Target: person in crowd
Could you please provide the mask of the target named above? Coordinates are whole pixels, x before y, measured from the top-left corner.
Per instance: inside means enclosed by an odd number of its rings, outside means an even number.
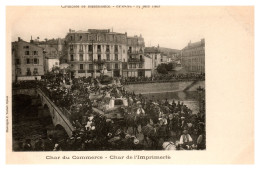
[[[189,135],[187,130],[184,130],[182,135],[181,135],[179,144],[184,148],[187,149],[189,149],[192,144],[193,140],[190,135]]]
[[[168,98],[164,101],[155,98],[154,96],[149,100],[140,94],[137,95],[133,92],[129,92],[120,84],[138,82],[144,83],[153,81],[182,80],[193,78],[203,79],[204,75],[184,75],[166,76],[156,76],[152,78],[142,77],[138,77],[119,78],[113,86],[106,86],[100,85],[100,78],[95,79],[81,78],[76,78],[72,79],[64,77],[58,78],[48,78],[31,82],[18,82],[13,85],[16,87],[24,86],[29,87],[38,87],[63,111],[67,110],[69,119],[75,128],[71,137],[63,139],[63,142],[56,142],[53,136],[49,135],[47,140],[38,139],[35,143],[35,151],[39,151],[43,150],[48,151],[69,150],[67,151],[86,150],[120,150],[167,149],[169,144],[170,148],[178,150],[183,149],[206,149],[205,130],[205,114],[201,113],[197,115],[181,101],[169,103]],[[105,108],[102,118],[102,113],[93,112],[93,107],[98,108],[106,103],[105,100],[110,100],[112,97],[117,98],[123,98],[128,101],[123,111],[111,111],[112,114],[122,114],[125,120],[131,109],[133,115],[129,121],[133,121],[132,125],[138,130],[131,130],[125,127],[127,123],[120,123],[119,119],[109,117]],[[23,150],[33,150],[29,139],[24,145]],[[64,82],[71,81],[71,87],[61,86]],[[90,99],[96,92],[95,99]]]

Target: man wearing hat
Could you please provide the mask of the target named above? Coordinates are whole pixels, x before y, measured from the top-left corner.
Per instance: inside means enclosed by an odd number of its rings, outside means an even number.
[[[193,140],[190,135],[189,135],[187,130],[184,130],[183,133],[180,138],[180,142],[179,142],[182,146],[182,147],[187,149],[189,145],[191,145],[193,141]]]

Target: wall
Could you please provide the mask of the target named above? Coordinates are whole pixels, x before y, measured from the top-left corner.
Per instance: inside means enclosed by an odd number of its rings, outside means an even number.
[[[140,84],[135,84],[127,85],[125,86],[126,90],[130,92],[135,91],[135,93],[140,94],[138,93],[145,94],[150,93],[167,92],[182,91],[187,87],[193,83],[193,81],[189,81],[185,82],[176,82],[158,83]],[[190,91],[197,91],[195,90],[200,86],[203,88],[205,88],[205,81],[199,81],[193,85],[189,90]]]
[[[13,56],[11,57],[14,57],[14,62],[13,66],[15,69],[15,76],[19,76],[19,77],[23,76],[27,76],[27,69],[30,69],[32,77],[34,74],[34,69],[37,69],[37,71],[36,75],[44,75],[44,70],[43,65],[44,67],[43,58],[43,50],[42,48],[30,43],[24,41],[20,39],[18,39],[18,41],[12,43]],[[30,63],[28,65],[27,63],[27,59],[29,59]],[[37,63],[34,63],[34,60],[37,59]],[[15,62],[19,59],[19,63]],[[29,53],[28,55],[26,52],[27,50]]]
[[[47,59],[47,69],[48,71],[52,71],[52,68],[57,66],[58,68],[59,66],[59,59]],[[57,61],[57,65],[56,63]]]

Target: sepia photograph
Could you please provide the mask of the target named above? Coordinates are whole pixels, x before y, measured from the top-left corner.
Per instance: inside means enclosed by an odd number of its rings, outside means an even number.
[[[171,153],[207,153],[209,146],[213,147],[218,145],[209,145],[208,138],[209,131],[208,127],[216,125],[210,122],[220,119],[213,111],[212,104],[218,104],[215,99],[221,99],[216,95],[211,94],[217,92],[219,83],[229,83],[217,77],[212,82],[216,69],[211,51],[215,45],[212,39],[217,39],[217,34],[207,32],[214,27],[209,23],[222,24],[227,22],[221,19],[234,15],[237,11],[231,8],[219,7],[181,7],[150,5],[110,5],[106,6],[78,5],[70,6],[55,6],[7,7],[7,42],[10,64],[9,82],[10,90],[8,99],[10,109],[8,121],[9,149],[10,154],[29,153],[53,153],[66,154],[68,150],[78,154],[93,151],[117,152],[122,151],[141,151],[146,154],[150,151],[164,151],[167,155],[164,159],[172,159]],[[50,154],[44,159],[57,159]],[[245,28],[250,31],[252,24]],[[133,158],[140,159],[140,154]],[[214,136],[220,133],[209,133]],[[208,86],[211,91],[208,96]],[[225,63],[222,68],[226,70]],[[230,24],[232,28],[237,26]],[[223,108],[223,114],[227,114]],[[221,127],[221,121],[217,121]],[[218,94],[225,96],[222,92]],[[113,159],[110,154],[108,158]],[[252,47],[249,43],[248,48]],[[214,23],[215,19],[219,21]]]
[[[194,42],[186,38],[186,45],[177,49],[173,46],[162,47],[158,42],[154,42],[154,46],[143,36],[141,30],[138,35],[131,35],[127,32],[115,32],[117,25],[110,29],[108,27],[90,28],[86,26],[85,30],[76,30],[69,28],[63,37],[55,37],[56,33],[47,31],[51,38],[42,38],[41,32],[37,37],[30,36],[30,41],[22,40],[29,37],[18,37],[12,44],[12,68],[13,82],[12,86],[13,146],[13,151],[60,151],[117,150],[206,150],[205,115],[205,41],[204,36]],[[162,39],[155,32],[154,39]]]

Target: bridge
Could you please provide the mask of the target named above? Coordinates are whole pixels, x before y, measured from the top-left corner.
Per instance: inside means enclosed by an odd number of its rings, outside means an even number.
[[[61,129],[66,131],[67,135],[71,137],[72,135],[72,131],[76,130],[75,129],[71,123],[69,119],[69,113],[65,111],[62,110],[54,104],[54,102],[49,99],[49,98],[41,89],[37,88],[38,89],[13,89],[13,94],[11,95],[19,95],[24,94],[22,95],[27,95],[31,96],[32,100],[32,104],[38,104],[42,105],[40,107],[42,110],[39,116],[42,118],[51,117],[53,125],[54,125],[56,130],[61,130]]]

